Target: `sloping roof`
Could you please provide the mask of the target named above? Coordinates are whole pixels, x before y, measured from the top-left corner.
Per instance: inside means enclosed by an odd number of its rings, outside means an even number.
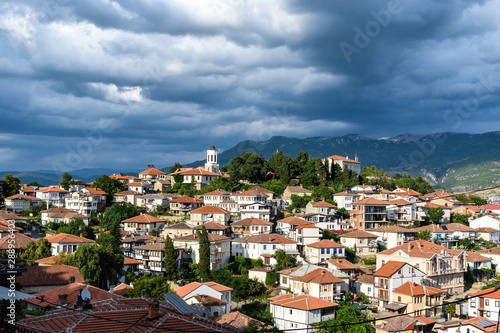
[[[370,274],[362,274],[364,275],[360,275],[357,279],[357,282],[370,284],[374,284],[374,276]]]
[[[18,232],[17,232],[13,234],[15,238],[11,238],[10,235],[4,237],[0,239],[0,250],[7,250],[13,246],[14,246],[13,249],[26,249],[26,248],[30,241],[37,242],[34,239]],[[9,242],[10,239],[10,244]]]
[[[323,200],[322,201],[316,202],[313,200],[311,200],[310,203],[313,207],[321,207],[336,208],[336,206],[327,202]]]
[[[242,196],[255,197],[257,196],[264,197],[268,195],[259,191],[256,189],[252,188],[244,191],[238,192],[233,193],[234,196]]]
[[[495,233],[499,232],[499,230],[489,227],[484,227],[480,228],[476,228],[475,231],[478,233]]]
[[[79,295],[80,289],[88,289],[91,295],[91,303],[94,302],[111,298],[118,298],[122,296],[112,294],[102,289],[89,285],[82,283],[74,282],[76,283],[69,284],[59,287],[51,289],[39,293],[33,294],[38,298],[31,299],[25,301],[35,306],[41,307],[43,308],[50,307],[54,308],[58,306],[59,299],[59,295],[63,293],[67,295],[67,302],[68,306],[73,306],[77,300],[77,296]],[[41,300],[41,296],[43,296],[43,301]]]
[[[5,198],[5,200],[20,200],[37,201],[41,201],[41,199],[32,196],[21,194],[16,194]]]
[[[226,324],[231,326],[239,330],[244,330],[248,328],[250,324],[265,324],[260,321],[246,315],[238,311],[233,311],[226,314],[224,314],[216,318],[216,321],[221,324]]]
[[[377,238],[377,236],[375,235],[360,229],[358,229],[353,231],[340,235],[341,239],[342,237],[347,238]]]
[[[450,223],[442,226],[444,230],[456,231],[460,231],[475,232],[475,229],[472,228],[463,224],[457,223]]]
[[[69,191],[55,187],[45,187],[47,188],[42,188],[35,191],[38,192],[56,192],[65,193],[69,193]]]
[[[334,242],[328,239],[324,239],[317,242],[306,245],[309,247],[318,248],[345,248],[345,246]]]
[[[331,155],[333,156],[326,157],[321,160],[323,161],[327,159],[330,159],[336,161],[341,161],[353,163],[360,164],[360,162],[350,159],[349,158],[337,155]]]
[[[204,196],[228,196],[231,194],[221,189],[218,189],[204,194],[202,195]]]
[[[164,229],[193,229],[189,225],[183,222],[175,224],[166,226],[165,225]]]
[[[322,229],[320,228],[313,223],[311,222],[309,223],[301,224],[295,227],[295,229]]]
[[[205,306],[209,306],[222,305],[228,304],[228,302],[214,297],[209,295],[195,295],[187,299],[189,299],[194,298],[197,302]]]
[[[313,191],[304,188],[300,186],[287,186],[285,190],[285,191],[289,190],[288,191],[293,194],[294,193],[298,193],[311,194],[312,192]]]
[[[27,218],[21,216],[15,213],[8,211],[4,210],[0,210],[0,218],[2,218],[6,220],[27,220]]]
[[[232,239],[229,237],[219,235],[210,233],[208,233],[208,238],[210,242],[214,242],[229,241]],[[173,240],[174,242],[183,241],[192,241],[199,242],[199,237],[196,232],[194,234],[181,237],[174,238]]]
[[[82,237],[80,237],[73,235],[64,233],[60,233],[55,235],[44,237],[51,243],[92,243],[95,241],[93,240]]]
[[[128,291],[133,289],[133,287],[127,284],[123,283],[120,284],[113,288],[113,294],[119,295],[122,296],[126,295]]]
[[[494,247],[496,248],[485,249],[477,251],[475,252],[482,254],[487,254],[500,255],[500,247]]]
[[[154,242],[143,245],[134,247],[132,248],[135,250],[139,250],[154,251],[158,251],[160,252],[164,250],[165,246],[165,242]]]
[[[171,200],[169,203],[199,203],[203,204],[203,200],[201,200],[187,196],[184,196],[179,198]]]
[[[406,282],[406,283],[397,288],[393,290],[393,292],[413,296],[432,295],[436,295],[445,293],[445,291],[440,289],[428,286],[424,286],[413,282]]]
[[[230,224],[231,226],[250,225],[258,225],[271,226],[274,224],[271,222],[267,221],[257,218],[255,218],[251,217],[253,218],[248,218],[237,221]]]
[[[159,242],[163,242],[166,240],[165,239],[160,237],[149,235],[142,235],[138,236],[125,238],[120,241],[123,243],[142,243]]]
[[[307,223],[311,223],[310,222],[300,217],[292,216],[276,221],[278,222],[287,223],[293,225],[298,225]]]
[[[298,243],[295,241],[280,235],[276,234],[257,234],[259,235],[255,235],[234,239],[233,238],[233,242],[250,243],[275,244],[282,243],[294,244]]]
[[[131,223],[164,223],[165,221],[161,219],[157,218],[147,214],[143,214],[136,216],[122,221],[122,222]]]
[[[388,261],[386,264],[379,269],[373,274],[374,276],[389,277],[393,275],[399,271],[406,263],[407,262],[392,261]]]
[[[353,205],[381,205],[386,206],[390,204],[388,201],[384,201],[373,198],[364,198],[366,199],[361,199],[363,200],[353,202]]]
[[[483,332],[492,332],[496,331],[496,322],[495,322],[488,318],[480,316],[478,316],[473,318],[465,320],[464,321],[446,325],[444,325],[439,328],[440,330],[444,330],[448,328],[461,326],[470,325],[471,325]],[[494,324],[488,327],[483,327],[476,324],[481,321],[488,321]]]
[[[346,270],[351,269],[357,270],[358,268],[357,266],[345,259],[330,259],[326,260],[326,262],[331,264],[341,270],[344,269]]]
[[[341,279],[332,275],[328,270],[324,269],[317,269],[301,277],[294,277],[293,280],[295,280],[310,283],[326,284],[337,283],[341,283],[345,282]]]
[[[207,205],[209,206],[203,206],[196,209],[190,211],[191,215],[193,213],[204,213],[223,214],[230,214],[230,212],[217,206],[213,206]]]
[[[144,184],[140,182],[134,182],[130,183],[124,185],[127,187],[152,187],[152,185],[146,184]]]
[[[318,309],[329,308],[337,306],[338,304],[326,301],[312,296],[304,295],[295,296],[294,294],[286,294],[279,296],[273,297],[268,299],[272,304],[290,308],[309,311]]]
[[[124,265],[130,265],[141,264],[141,262],[137,260],[127,257],[124,257]]]
[[[225,230],[229,227],[228,226],[215,222],[206,222],[206,223],[194,227],[193,229],[197,230],[201,230],[203,227],[203,226],[208,230]]]
[[[433,233],[450,233],[454,231],[450,230],[446,230],[442,228],[438,225],[434,224],[429,224],[431,225],[428,225],[416,228],[413,229],[414,232],[419,232],[425,230],[431,231]]]
[[[254,186],[250,189],[256,190],[262,193],[273,194],[275,193],[272,191],[257,185],[258,186]]]
[[[437,254],[441,253],[444,250],[449,253],[453,253],[449,249],[431,242],[423,240],[415,240],[408,243],[406,243],[378,253],[377,255],[390,255],[398,251],[402,251],[412,257],[430,258]],[[460,251],[461,254],[464,251]]]
[[[204,176],[209,176],[220,177],[221,175],[217,173],[215,173],[208,171],[203,168],[196,168],[192,169],[182,171],[174,173],[186,176],[192,175],[193,176],[201,175]]]
[[[107,195],[107,193],[101,189],[96,187],[97,188],[87,187],[89,188],[84,188],[84,190],[96,195]]]
[[[142,194],[136,191],[130,190],[124,190],[126,191],[122,191],[114,194],[114,196],[118,196],[135,195],[140,195]]]
[[[369,228],[365,230],[368,232],[384,232],[403,233],[414,233],[415,231],[411,229],[407,229],[402,227],[393,225],[393,226],[388,225],[384,225],[377,228]]]
[[[161,175],[165,175],[166,173],[162,171],[155,168],[150,168],[144,171],[138,173],[141,174],[152,174]]]
[[[213,289],[220,292],[228,291],[232,291],[233,289],[229,287],[219,284],[215,282],[209,282],[201,283],[197,282],[193,282],[189,284],[176,289],[175,292],[176,293],[181,297],[183,297],[187,295],[201,286],[204,285]]]
[[[85,283],[85,281],[80,273],[78,268],[76,267],[64,265],[54,265],[52,266],[32,266],[28,267],[28,272],[16,277],[16,281],[20,283],[23,287],[38,286],[61,285],[69,284],[69,276],[75,276],[75,282],[81,283]]]

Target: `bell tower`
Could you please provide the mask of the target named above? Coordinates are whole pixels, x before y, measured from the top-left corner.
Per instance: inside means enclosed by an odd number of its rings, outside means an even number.
[[[217,162],[217,150],[214,145],[211,145],[207,151],[207,161],[205,164],[205,170],[215,173],[219,173],[219,165]]]

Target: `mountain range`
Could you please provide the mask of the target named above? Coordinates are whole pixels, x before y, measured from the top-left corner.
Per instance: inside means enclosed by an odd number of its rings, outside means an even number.
[[[440,133],[424,135],[407,133],[396,136],[377,139],[355,134],[333,137],[314,137],[305,139],[276,136],[264,141],[244,141],[218,154],[219,165],[223,166],[243,151],[261,154],[267,159],[278,150],[295,158],[300,150],[307,151],[311,157],[325,157],[333,155],[340,155],[354,159],[356,154],[363,167],[373,165],[384,170],[391,175],[397,172],[414,176],[422,176],[436,188],[445,188],[458,192],[476,190],[500,185],[500,131],[480,134],[456,133]],[[8,173],[20,178],[23,183],[36,182],[46,185],[59,183],[60,174],[50,170],[39,170],[30,172],[0,171],[0,180]],[[89,168],[70,171],[73,178],[91,182],[103,174],[124,173],[123,171],[107,168]],[[185,165],[191,167],[204,165],[205,161],[201,160]],[[130,170],[124,174],[137,174],[140,170]]]

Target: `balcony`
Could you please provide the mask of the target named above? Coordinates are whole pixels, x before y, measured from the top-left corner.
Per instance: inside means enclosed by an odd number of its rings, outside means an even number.
[[[212,259],[209,261],[213,264],[216,264],[222,262],[222,259],[220,258],[216,258],[218,259]]]

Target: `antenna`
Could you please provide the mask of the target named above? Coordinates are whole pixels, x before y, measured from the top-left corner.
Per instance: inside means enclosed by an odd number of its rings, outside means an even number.
[[[83,301],[90,301],[91,297],[91,295],[88,289],[84,289],[83,291],[82,289],[81,296]]]

